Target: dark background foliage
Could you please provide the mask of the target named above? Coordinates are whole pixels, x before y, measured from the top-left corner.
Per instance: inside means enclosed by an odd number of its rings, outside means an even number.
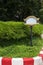
[[[41,1],[42,0],[0,0],[0,20],[6,21],[9,20],[14,20],[18,21],[16,20],[20,21],[24,19],[26,17],[30,15],[34,15],[38,17],[40,16],[40,12],[38,11],[42,8]]]

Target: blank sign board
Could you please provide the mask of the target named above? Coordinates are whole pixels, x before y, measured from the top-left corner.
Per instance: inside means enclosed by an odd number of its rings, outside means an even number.
[[[33,18],[30,18],[26,20],[26,24],[28,24],[32,25],[37,23],[37,20]]]
[[[29,16],[25,19],[24,20],[26,25],[31,25],[38,24],[39,18],[38,18],[34,16]]]

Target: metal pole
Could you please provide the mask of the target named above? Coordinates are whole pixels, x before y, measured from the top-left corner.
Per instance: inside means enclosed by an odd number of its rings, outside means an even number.
[[[30,26],[30,46],[32,46],[32,26]]]

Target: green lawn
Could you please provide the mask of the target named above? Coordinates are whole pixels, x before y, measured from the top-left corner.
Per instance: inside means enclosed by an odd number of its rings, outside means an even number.
[[[8,40],[10,41],[6,40],[0,40],[0,57],[33,57],[38,55],[39,53],[39,52],[43,46],[43,40],[38,37],[34,37],[33,40],[33,46],[29,46],[30,42],[28,38],[25,38],[17,40]]]

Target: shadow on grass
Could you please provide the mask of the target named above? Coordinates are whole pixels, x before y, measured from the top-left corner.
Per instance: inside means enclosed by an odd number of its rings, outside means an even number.
[[[21,39],[10,39],[10,40],[7,40],[7,39],[0,39],[0,47],[12,46],[11,45],[27,45],[27,46],[30,46],[30,43],[31,41],[29,37],[26,37],[26,38],[21,38]],[[37,39],[40,39],[40,37],[39,36],[33,36],[32,42],[33,41],[33,45],[37,45],[36,43],[37,43]],[[34,41],[33,40],[34,40]]]
[[[9,39],[11,40],[4,39],[0,39],[0,46],[3,47],[4,47],[12,45],[29,45],[29,38],[22,38],[20,39]]]

